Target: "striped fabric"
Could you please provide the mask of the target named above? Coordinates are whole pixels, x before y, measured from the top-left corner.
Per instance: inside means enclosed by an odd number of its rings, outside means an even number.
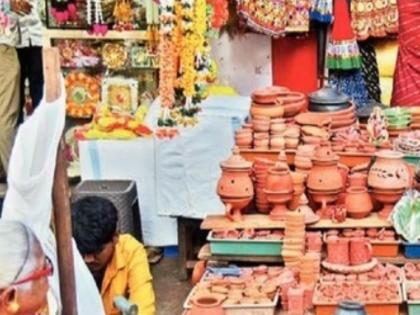
[[[399,27],[399,49],[396,70],[395,69],[393,95],[391,103],[394,106],[409,106],[420,105],[420,0],[398,0],[400,20]]]

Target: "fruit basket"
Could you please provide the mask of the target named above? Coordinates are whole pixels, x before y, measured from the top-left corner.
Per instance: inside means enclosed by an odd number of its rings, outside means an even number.
[[[236,239],[230,238],[222,239],[213,237],[213,231],[209,233],[207,239],[210,244],[210,250],[213,255],[229,255],[252,256],[281,256],[283,244],[283,240],[255,239]]]
[[[365,306],[367,314],[372,315],[399,315],[399,307],[402,302],[402,296],[400,284],[396,282],[391,282],[387,283],[376,284],[362,283],[357,284],[353,283],[329,284],[324,283],[322,284],[318,284],[315,290],[313,301],[315,308],[315,315],[329,315],[334,314],[339,302],[343,300],[361,300]],[[378,293],[375,297],[379,296],[379,292],[383,286],[391,286],[394,293],[394,297],[390,298],[384,295],[382,299],[370,298],[364,301],[360,297],[350,296],[346,296],[345,292],[350,291],[352,295],[369,292],[373,293]],[[342,297],[335,296],[337,298],[331,299],[323,298],[321,291],[325,293],[325,287],[332,292],[343,293]]]

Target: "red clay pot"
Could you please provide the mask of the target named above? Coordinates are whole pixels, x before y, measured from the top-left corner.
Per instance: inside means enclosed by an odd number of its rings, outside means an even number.
[[[372,210],[373,206],[371,198],[366,187],[358,186],[355,186],[348,188],[346,197],[345,201],[345,205],[348,214],[351,218],[360,219],[368,216]]]
[[[349,181],[349,186],[352,187],[367,187],[367,175],[362,173],[354,173],[348,177]]]
[[[372,257],[372,247],[370,244],[369,240],[367,238],[359,237],[355,237],[351,239],[350,244],[350,261],[351,265],[358,265],[367,263],[371,261]]]
[[[327,247],[327,256],[328,254],[327,260],[328,262],[333,264],[348,265],[350,264],[349,249],[349,240],[345,238],[342,238],[334,236],[331,236],[326,239]]]
[[[193,298],[192,303],[191,314],[189,315],[224,315],[224,311],[222,305],[222,301],[219,296],[214,295],[210,294],[208,295],[204,295]]]
[[[274,167],[269,169],[269,174],[267,178],[266,189],[273,192],[278,191],[282,191],[293,192],[293,182],[288,168],[287,168],[281,163],[276,163]]]

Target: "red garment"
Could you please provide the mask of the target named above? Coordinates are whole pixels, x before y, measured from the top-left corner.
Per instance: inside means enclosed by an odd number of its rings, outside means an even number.
[[[399,49],[397,63],[394,78],[394,83],[393,94],[391,104],[395,106],[411,106],[420,105],[420,0],[398,0],[399,16]]]
[[[318,89],[317,72],[317,38],[315,33],[310,33],[308,37],[301,38],[291,37],[286,37],[272,40],[272,62],[273,84],[287,87],[292,90],[307,93],[312,92]]]

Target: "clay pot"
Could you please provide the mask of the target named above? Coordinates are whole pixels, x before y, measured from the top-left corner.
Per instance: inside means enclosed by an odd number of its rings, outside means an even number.
[[[207,295],[201,295],[196,297],[192,299],[192,307],[190,311],[191,315],[224,315],[224,311],[222,305],[222,301],[220,297],[214,294],[209,294]]]
[[[232,156],[227,160],[221,163],[222,175],[218,182],[217,188],[217,192],[226,207],[226,216],[230,219],[236,221],[241,221],[241,210],[247,206],[248,206],[254,195],[253,183],[250,176],[250,172],[252,163],[247,161],[240,156],[238,148],[234,147]]]
[[[352,187],[367,187],[367,175],[362,173],[355,173],[353,174],[352,174],[348,177],[349,181],[349,186]]]
[[[385,189],[405,189],[409,188],[412,180],[410,176],[410,172],[407,165],[403,159],[404,155],[400,152],[389,150],[384,150],[376,153],[376,160],[369,171],[368,178],[368,185],[374,188]]]
[[[293,181],[288,168],[281,162],[277,162],[274,167],[269,169],[268,174],[266,185],[266,189],[272,191],[286,191],[292,193],[293,191]]]
[[[367,238],[359,237],[355,237],[350,240],[350,262],[353,266],[367,263],[371,261],[372,257],[372,247],[370,244],[369,240]]]
[[[373,206],[371,198],[366,187],[358,186],[354,186],[347,189],[347,195],[345,201],[345,205],[348,214],[351,218],[360,219],[368,216],[372,210]]]
[[[344,187],[343,183],[343,179],[337,165],[338,163],[338,158],[335,154],[330,148],[325,146],[320,146],[322,147],[317,148],[313,161],[314,165],[309,174],[307,181],[307,187],[312,190],[319,191],[329,191],[336,190],[340,192]]]
[[[285,147],[286,142],[283,136],[281,135],[272,135],[270,139],[270,147],[274,149],[284,149]]]
[[[284,117],[283,116],[284,112],[284,108],[280,105],[275,104],[273,105],[266,106],[257,104],[258,103],[252,103],[250,111],[251,115],[254,116],[258,115],[267,117],[272,118]]]
[[[286,148],[291,149],[295,149],[297,148],[299,143],[299,139],[297,138],[291,138],[287,137],[286,139],[285,137],[285,142]]]
[[[268,132],[270,129],[270,121],[268,120],[253,119],[252,122],[253,126],[253,130],[257,132]]]
[[[397,202],[400,200],[405,190],[404,189],[398,190],[386,190],[376,189],[374,188],[371,193],[372,197],[377,201],[383,204],[383,207],[379,213],[379,217],[385,219],[387,219],[392,212],[395,204]]]
[[[325,241],[327,245],[327,261],[333,264],[348,265],[350,264],[349,249],[349,240],[345,238],[342,238],[334,236],[329,236]]]

